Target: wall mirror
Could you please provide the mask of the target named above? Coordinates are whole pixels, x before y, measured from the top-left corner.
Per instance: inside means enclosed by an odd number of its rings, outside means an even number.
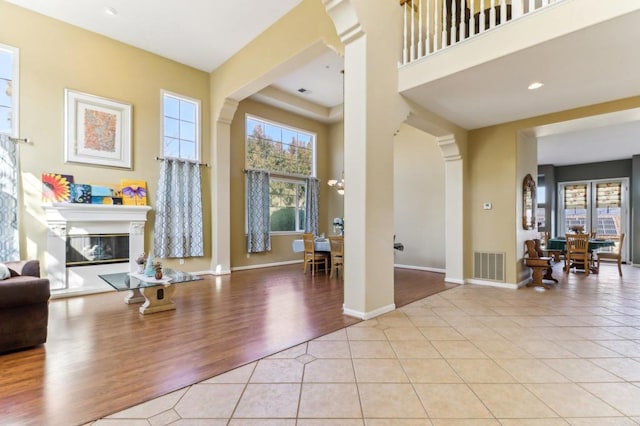
[[[523,206],[522,204],[523,212],[523,229],[528,230],[535,229],[535,219],[536,197],[536,183],[530,174],[527,174],[524,179],[523,184]]]

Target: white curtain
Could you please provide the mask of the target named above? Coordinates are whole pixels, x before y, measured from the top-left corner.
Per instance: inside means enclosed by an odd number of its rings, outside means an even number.
[[[157,192],[155,212],[154,247],[154,256],[161,258],[175,258],[204,256],[203,229],[203,221],[200,165],[193,162],[175,159],[163,159],[161,163],[160,175]]]
[[[0,134],[0,262],[7,261],[19,260],[19,243],[18,220],[17,209],[18,211],[18,173],[17,146],[6,134]]]
[[[318,220],[319,198],[319,180],[313,177],[305,178],[306,184],[305,207],[305,232],[309,233],[318,234]]]
[[[246,170],[247,188],[247,225],[248,229],[247,236],[247,253],[254,253],[271,251],[270,229],[269,192],[269,172],[258,170]]]

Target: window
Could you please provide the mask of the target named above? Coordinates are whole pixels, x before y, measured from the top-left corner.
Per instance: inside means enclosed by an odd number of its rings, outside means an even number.
[[[268,170],[271,174],[270,181],[270,208],[271,232],[303,232],[305,227],[305,194],[306,188],[305,177],[315,176],[315,134],[306,131],[247,115],[246,120],[246,167],[250,169]]]
[[[171,93],[166,91],[162,91],[162,155],[166,158],[176,158],[193,161],[200,161],[200,101]]]
[[[17,136],[18,126],[18,98],[18,49],[16,48],[0,44],[0,133],[8,134],[13,136]]]

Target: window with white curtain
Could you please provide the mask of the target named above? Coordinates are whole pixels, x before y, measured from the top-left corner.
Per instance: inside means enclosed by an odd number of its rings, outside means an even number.
[[[18,75],[19,77],[18,66],[19,53],[17,48],[0,44],[0,260],[19,260],[18,205],[18,148],[12,137],[18,137]]]
[[[316,177],[315,153],[316,135],[311,132],[278,123],[254,116],[247,115],[245,120],[246,140],[246,169],[264,170],[270,172],[269,187],[271,233],[284,232],[305,232],[306,191],[305,177]]]
[[[19,57],[17,48],[0,44],[0,133],[13,136],[17,136],[18,126],[18,102],[19,98],[18,93],[18,61]]]

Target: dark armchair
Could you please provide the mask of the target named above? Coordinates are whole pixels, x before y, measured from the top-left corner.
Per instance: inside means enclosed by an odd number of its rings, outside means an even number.
[[[3,262],[10,269],[11,277],[0,281],[0,352],[6,352],[38,345],[46,342],[47,338],[48,318],[48,304],[50,296],[49,279],[40,278],[40,266],[38,260],[15,262]]]

